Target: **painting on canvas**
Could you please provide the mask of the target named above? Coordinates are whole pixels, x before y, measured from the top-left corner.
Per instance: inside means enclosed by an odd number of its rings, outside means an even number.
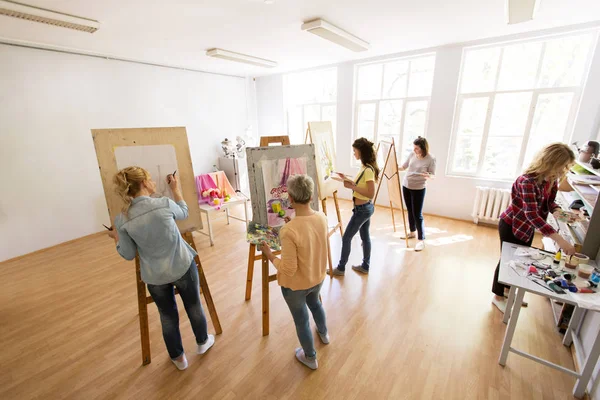
[[[287,190],[287,181],[289,177],[298,174],[307,174],[307,169],[306,167],[307,161],[305,157],[299,158],[290,158],[262,161],[262,168],[266,206],[266,210],[268,218],[268,226],[272,227],[276,227],[284,225],[286,217],[293,218],[295,214],[290,201]]]
[[[315,146],[310,145],[279,146],[252,148],[247,148],[248,168],[253,214],[253,221],[262,225],[272,227],[278,227],[284,225],[286,217],[294,217],[294,211],[291,206],[287,189],[287,180],[292,176],[298,174],[307,174],[317,183],[317,168],[315,158]],[[311,205],[314,210],[318,210],[318,185],[315,183],[315,191]]]
[[[152,177],[152,179],[156,184],[156,191],[151,197],[168,197],[173,199],[173,194],[167,182],[167,176],[174,173],[178,169],[175,148],[171,145],[154,145],[152,146],[131,146],[117,147],[114,152],[118,169],[120,170],[127,167],[136,166],[146,169]]]
[[[315,145],[319,190],[321,199],[332,196],[333,192],[337,190],[338,186],[337,181],[333,179],[333,174],[335,170],[335,149],[333,137],[332,124],[328,121],[323,121],[319,122],[308,122],[310,142]]]

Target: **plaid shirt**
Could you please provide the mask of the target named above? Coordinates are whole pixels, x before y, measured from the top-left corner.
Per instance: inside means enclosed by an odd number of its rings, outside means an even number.
[[[557,182],[544,182],[540,184],[534,175],[522,175],[517,178],[512,187],[511,202],[507,209],[503,212],[500,218],[512,226],[512,231],[515,237],[520,240],[526,242],[531,239],[536,228],[546,237],[557,232],[546,221],[548,214],[559,207],[555,202],[558,186]]]

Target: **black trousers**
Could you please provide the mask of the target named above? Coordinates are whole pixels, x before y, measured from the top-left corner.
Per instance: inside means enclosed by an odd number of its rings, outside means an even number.
[[[502,220],[500,220],[498,228],[499,232],[500,242],[500,247],[502,251],[502,243],[505,242],[526,246],[531,246],[533,240],[533,236],[526,242],[522,241],[515,237],[512,231],[512,226],[508,224]],[[492,292],[498,296],[503,296],[505,288],[510,288],[505,285],[498,282],[498,278],[500,265],[500,261],[499,261],[495,271],[492,289]]]

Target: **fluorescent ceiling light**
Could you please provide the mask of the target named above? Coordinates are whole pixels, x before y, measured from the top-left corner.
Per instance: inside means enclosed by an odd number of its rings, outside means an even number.
[[[529,21],[534,19],[536,13],[540,2],[540,0],[505,0],[505,8],[506,20],[507,24],[516,24]]]
[[[277,66],[276,62],[247,55],[216,48],[205,51],[207,56],[212,57],[224,59],[237,62],[250,64],[262,67],[272,68]]]
[[[357,37],[321,19],[317,19],[304,23],[301,27],[302,30],[310,32],[339,45],[356,52],[365,51],[370,48],[370,44]]]
[[[98,21],[58,12],[42,8],[27,5],[11,1],[0,0],[0,15],[3,15],[46,24],[91,33],[97,31],[100,25]]]

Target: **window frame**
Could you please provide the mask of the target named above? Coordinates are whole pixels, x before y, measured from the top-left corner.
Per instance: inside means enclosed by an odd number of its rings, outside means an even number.
[[[528,39],[483,45],[464,47],[462,51],[460,71],[458,83],[446,172],[446,176],[478,179],[490,181],[512,182],[523,168],[527,151],[537,104],[540,95],[553,94],[572,93],[573,97],[562,137],[562,142],[568,142],[572,136],[582,95],[586,85],[598,40],[600,30],[596,28]],[[485,92],[461,93],[467,55],[469,51],[500,47],[500,54],[493,88],[497,89],[500,77],[505,48],[512,45],[523,43],[535,43],[540,41],[542,45],[539,57],[535,80],[533,89],[494,90]],[[485,159],[485,150],[488,142],[494,103],[498,94],[531,93],[531,100],[526,121],[521,139],[521,147],[517,163],[511,177],[501,178],[489,177],[482,175],[482,170]],[[585,35],[587,34],[593,35],[582,75],[579,84],[575,86],[556,87],[542,88],[538,87],[540,81],[547,44],[553,40],[573,36]],[[462,107],[464,100],[472,98],[489,98],[479,152],[479,158],[475,172],[463,172],[454,170],[454,164]]]
[[[283,95],[285,100],[284,105],[284,116],[286,133],[291,139],[291,126],[292,122],[290,116],[290,111],[294,108],[300,108],[300,119],[304,126],[305,106],[319,106],[319,112],[320,120],[323,121],[323,107],[335,107],[335,126],[333,130],[334,142],[337,142],[337,132],[338,90],[338,79],[339,71],[338,67],[327,67],[313,70],[298,72],[292,72],[284,75],[283,90]],[[289,76],[298,73],[309,72],[316,73],[322,72],[335,70],[336,79],[335,84],[336,90],[335,101],[323,102],[316,101],[310,102],[303,102],[290,104],[288,100],[288,82]],[[305,129],[302,125],[302,144],[306,143],[307,135],[307,128]]]
[[[429,52],[403,57],[398,57],[364,63],[354,64],[354,92],[353,133],[353,140],[358,139],[359,129],[359,110],[362,105],[369,104],[375,104],[373,142],[377,144],[383,138],[398,137],[398,141],[396,144],[397,156],[404,160],[403,152],[406,150],[401,147],[404,139],[405,129],[406,111],[407,103],[414,102],[423,101],[427,102],[427,106],[423,136],[426,137],[429,125],[430,109],[433,87],[433,82],[435,78],[435,64],[437,60],[437,52]],[[412,63],[411,61],[429,57],[434,57],[432,80],[432,88],[429,96],[409,96],[410,79],[412,70]],[[405,97],[384,97],[385,75],[385,65],[398,61],[408,61]],[[361,100],[358,99],[359,82],[359,68],[372,65],[381,65],[381,81],[380,94],[377,99]],[[379,135],[380,108],[382,102],[392,102],[395,101],[402,101],[402,106],[399,123],[400,127],[399,133],[391,135]],[[360,162],[352,158],[352,166],[359,166]]]

